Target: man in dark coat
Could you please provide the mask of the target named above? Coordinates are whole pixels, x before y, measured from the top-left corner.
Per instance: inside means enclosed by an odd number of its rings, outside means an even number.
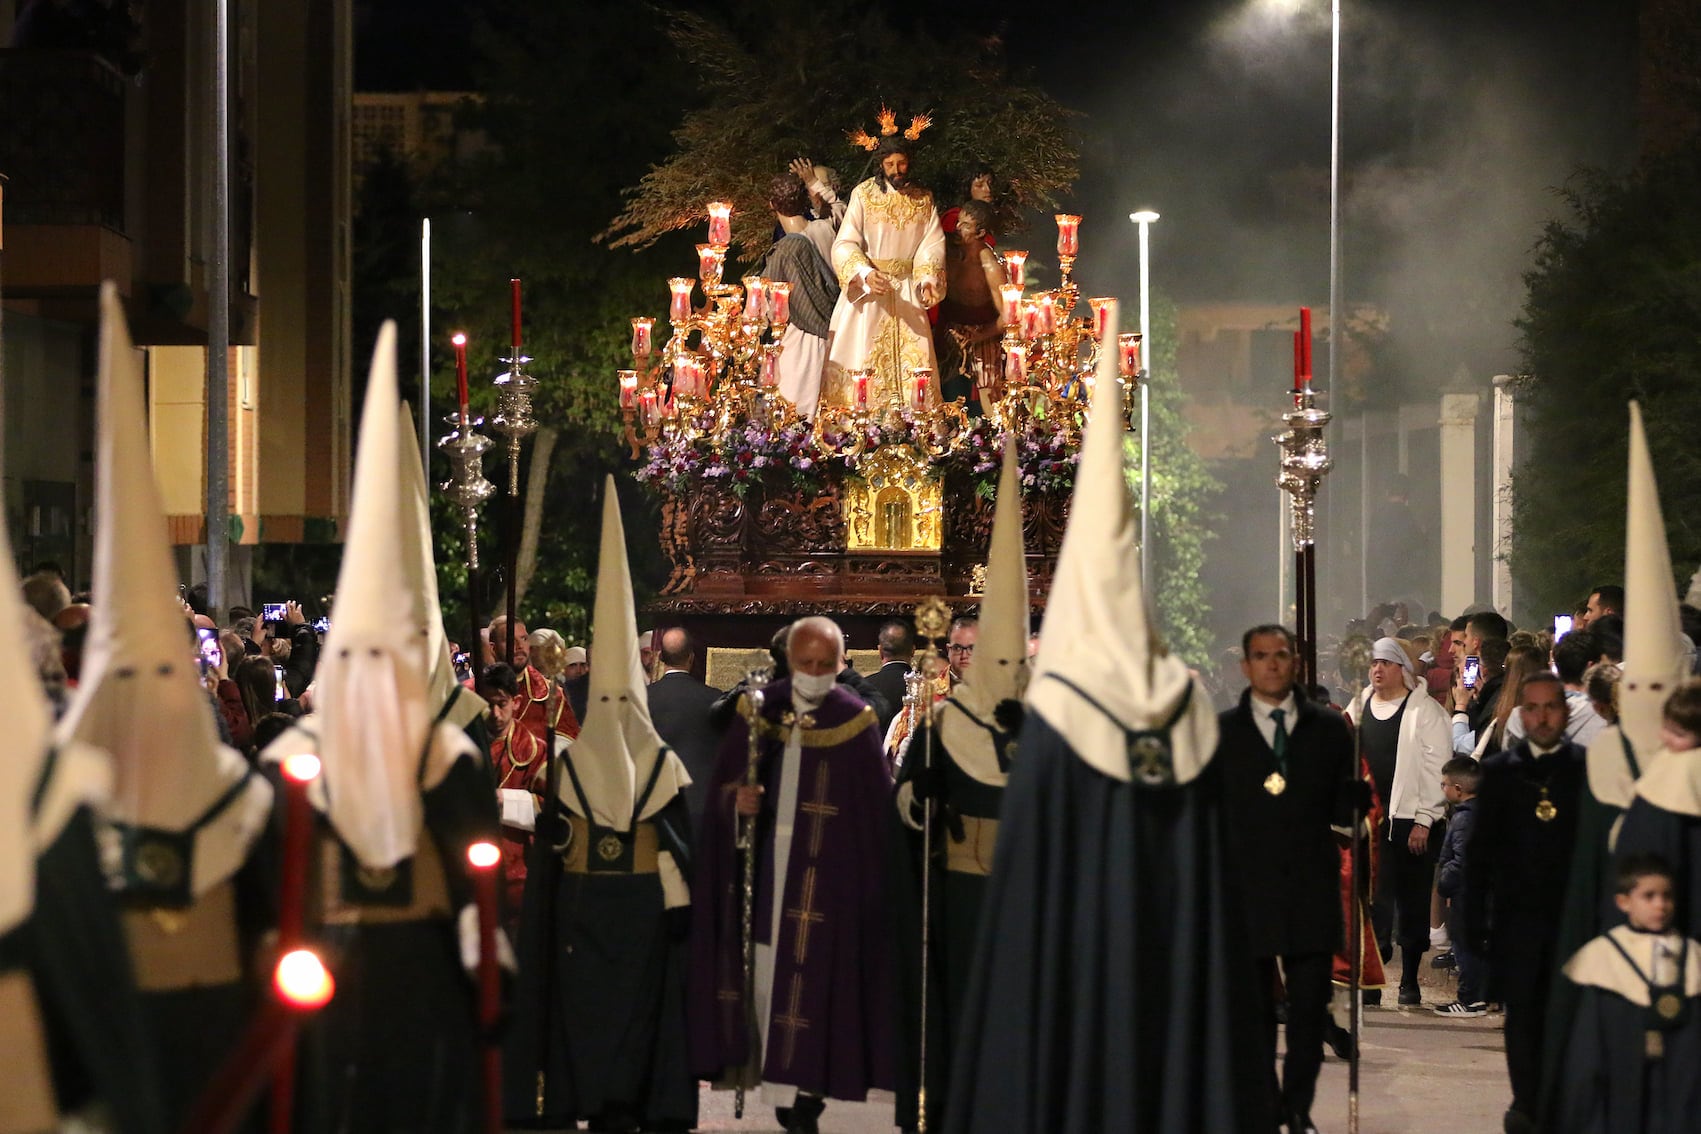
[[[1274,1101],[1293,1134],[1307,1131],[1327,1022],[1332,959],[1342,942],[1338,848],[1333,827],[1348,828],[1351,822],[1354,752],[1350,731],[1340,714],[1297,693],[1295,640],[1285,627],[1273,624],[1255,627],[1244,634],[1242,672],[1250,684],[1236,707],[1220,714],[1216,762],[1222,769],[1231,850],[1229,859],[1245,914],[1244,921],[1258,966],[1267,1065],[1274,1076],[1277,963],[1287,990],[1286,1054]]]
[[[894,618],[881,625],[878,635],[878,649],[882,667],[866,680],[885,699],[886,706],[879,716],[878,726],[882,736],[886,735],[892,721],[902,709],[907,689],[906,678],[911,671],[915,650],[915,634],[907,623]]]
[[[657,733],[682,760],[693,782],[684,793],[693,830],[699,828],[717,757],[721,732],[711,724],[709,712],[723,691],[709,686],[692,672],[696,654],[695,643],[683,628],[675,627],[662,632],[659,652],[665,672],[645,688],[650,715]]]
[[[1508,1132],[1535,1129],[1547,1019],[1548,995],[1559,958],[1555,955],[1575,841],[1585,770],[1584,750],[1564,740],[1568,712],[1562,684],[1557,676],[1544,670],[1525,678],[1519,705],[1527,735],[1523,743],[1483,760],[1481,785],[1474,809],[1474,829],[1465,860],[1465,928],[1471,947],[1489,958],[1491,999],[1499,998],[1505,1006],[1505,1047],[1513,1100],[1505,1119]]]

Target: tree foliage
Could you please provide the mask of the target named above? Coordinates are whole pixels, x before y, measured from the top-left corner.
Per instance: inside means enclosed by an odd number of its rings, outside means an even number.
[[[1624,559],[1628,400],[1641,402],[1676,573],[1686,578],[1701,554],[1701,449],[1694,442],[1701,419],[1701,215],[1693,206],[1701,191],[1701,145],[1690,144],[1617,179],[1596,173],[1583,176],[1563,193],[1570,215],[1548,225],[1537,247],[1520,326],[1526,373],[1521,394],[1527,409],[1531,446],[1514,479],[1514,539],[1511,560],[1526,618],[1568,608],[1598,584],[1621,581]]]
[[[717,198],[734,204],[733,242],[752,261],[769,247],[772,224],[766,199],[769,183],[798,155],[839,169],[845,193],[871,169],[871,159],[845,137],[857,127],[876,133],[875,116],[884,104],[906,125],[913,115],[932,112],[933,124],[922,137],[912,175],[949,203],[982,168],[994,171],[1001,189],[1004,232],[1019,221],[1017,209],[1053,208],[1078,175],[1077,147],[1065,108],[1006,64],[1002,40],[995,36],[937,38],[923,29],[896,31],[875,6],[842,0],[803,5],[780,0],[760,0],[723,20],[691,10],[665,11],[667,33],[701,92],[704,104],[688,111],[674,134],[674,150],[630,190],[624,209],[605,233],[614,246],[648,246],[666,233],[701,225],[705,202]]]

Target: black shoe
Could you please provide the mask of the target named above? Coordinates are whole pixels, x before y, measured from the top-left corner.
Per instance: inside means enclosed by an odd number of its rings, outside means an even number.
[[[1326,1041],[1330,1049],[1336,1057],[1344,1061],[1349,1061],[1352,1057],[1353,1045],[1351,1031],[1331,1022],[1327,1025],[1326,1036]]]
[[[1307,1114],[1292,1114],[1288,1119],[1286,1128],[1289,1134],[1318,1134],[1318,1130]]]
[[[784,1121],[785,1134],[819,1134],[818,1118],[825,1109],[825,1101],[818,1097],[799,1094]]]
[[[1508,1109],[1505,1113],[1503,1121],[1503,1129],[1506,1134],[1536,1134],[1537,1127],[1533,1119],[1523,1111],[1514,1107]]]
[[[1456,956],[1452,949],[1438,954],[1431,960],[1430,965],[1433,970],[1452,970],[1457,968],[1457,961]]]
[[[1380,1006],[1382,1001],[1382,989],[1378,988],[1374,989],[1365,989],[1361,990],[1362,1003],[1366,1006]]]
[[[1409,985],[1401,984],[1398,995],[1398,1003],[1402,1006],[1414,1006],[1422,1004],[1422,995],[1418,986],[1414,983]]]

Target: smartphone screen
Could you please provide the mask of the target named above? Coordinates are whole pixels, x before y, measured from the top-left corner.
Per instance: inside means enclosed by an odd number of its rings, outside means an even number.
[[[286,615],[286,603],[264,603],[262,609],[262,619],[266,622],[284,622]]]
[[[217,630],[209,628],[197,628],[199,655],[204,669],[217,668],[223,661],[222,648]]]
[[[1461,679],[1461,683],[1464,688],[1475,688],[1479,681],[1481,661],[1479,656],[1471,655],[1465,658]]]
[[[1553,621],[1553,636],[1556,641],[1572,630],[1574,623],[1574,617],[1568,614],[1555,614]]]
[[[274,696],[275,701],[283,701],[288,699],[289,695],[284,678],[284,666],[274,664],[275,685]]]
[[[329,633],[330,625],[330,619],[327,617],[322,617],[313,621],[312,625],[315,631],[321,634]]]

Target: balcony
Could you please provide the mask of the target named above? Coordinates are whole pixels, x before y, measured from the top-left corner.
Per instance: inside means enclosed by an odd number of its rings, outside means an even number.
[[[0,106],[7,108],[0,120],[0,172],[6,175],[7,298],[74,298],[90,293],[103,278],[115,278],[127,290],[131,271],[131,250],[125,227],[125,81],[118,71],[91,51],[0,50]]]

